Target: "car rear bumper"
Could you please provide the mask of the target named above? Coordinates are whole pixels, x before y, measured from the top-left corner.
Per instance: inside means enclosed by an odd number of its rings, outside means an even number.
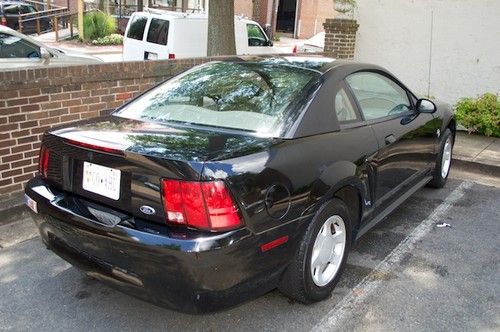
[[[128,217],[116,210],[116,215],[122,220],[114,226],[106,225],[88,215],[88,202],[95,213],[99,206],[72,195],[51,189],[41,178],[34,178],[26,186],[26,195],[35,203],[38,214],[35,219],[43,241],[48,248],[67,261],[92,276],[126,293],[160,305],[184,312],[195,313],[211,312],[232,306],[265,293],[275,287],[292,251],[288,243],[267,252],[260,251],[261,245],[284,230],[276,230],[269,234],[256,235],[245,229],[218,234],[191,232],[176,232],[163,227],[157,227],[144,221]],[[109,208],[103,207],[103,214],[113,214]]]

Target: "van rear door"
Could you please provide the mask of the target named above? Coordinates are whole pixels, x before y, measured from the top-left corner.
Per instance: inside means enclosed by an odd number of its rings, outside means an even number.
[[[125,37],[123,43],[123,61],[137,61],[144,60],[144,37],[148,20],[148,16],[144,14],[140,13],[134,13],[131,17],[127,25],[125,33]]]
[[[143,60],[153,60],[175,58],[174,53],[170,53],[169,41],[170,29],[170,21],[159,16],[152,15],[147,31],[145,38],[145,42],[143,48]]]

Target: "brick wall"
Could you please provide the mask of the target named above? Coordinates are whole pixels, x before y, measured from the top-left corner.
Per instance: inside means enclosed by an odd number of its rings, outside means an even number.
[[[325,45],[324,52],[333,54],[334,57],[342,59],[353,59],[355,51],[356,34],[359,26],[356,20],[344,19],[327,19],[323,25],[325,30]]]
[[[20,196],[26,181],[34,176],[37,170],[40,140],[44,132],[54,126],[106,114],[134,96],[167,78],[194,65],[211,60],[210,58],[172,60],[149,62],[112,63],[105,64],[8,71],[0,71],[0,202],[4,202]]]

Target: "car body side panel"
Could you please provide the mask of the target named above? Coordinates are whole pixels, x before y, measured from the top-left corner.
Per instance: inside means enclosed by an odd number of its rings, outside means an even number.
[[[371,201],[368,177],[371,159],[378,148],[376,140],[370,127],[359,127],[351,130],[336,132],[299,139],[286,140],[260,152],[238,158],[205,163],[202,176],[205,179],[219,178],[226,180],[237,199],[240,203],[247,221],[247,227],[257,234],[287,223],[302,220],[309,220],[321,204],[332,197],[335,191],[348,184],[356,188],[365,202]],[[277,186],[289,192],[289,198],[283,197],[275,203],[285,205],[278,217],[270,218],[269,205],[276,202],[269,202],[269,191],[273,186]]]

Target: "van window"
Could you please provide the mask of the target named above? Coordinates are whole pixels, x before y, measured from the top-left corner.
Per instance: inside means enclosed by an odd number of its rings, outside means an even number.
[[[248,46],[266,46],[267,44],[267,39],[266,37],[258,25],[254,24],[247,24],[248,44]]]
[[[168,34],[169,28],[169,21],[160,19],[153,18],[151,21],[147,38],[147,42],[163,45],[167,45]]]
[[[127,32],[127,37],[130,38],[138,40],[142,40],[143,38],[145,26],[147,21],[147,17],[141,16],[135,15],[137,16],[133,16],[132,21],[130,24],[128,34]]]

